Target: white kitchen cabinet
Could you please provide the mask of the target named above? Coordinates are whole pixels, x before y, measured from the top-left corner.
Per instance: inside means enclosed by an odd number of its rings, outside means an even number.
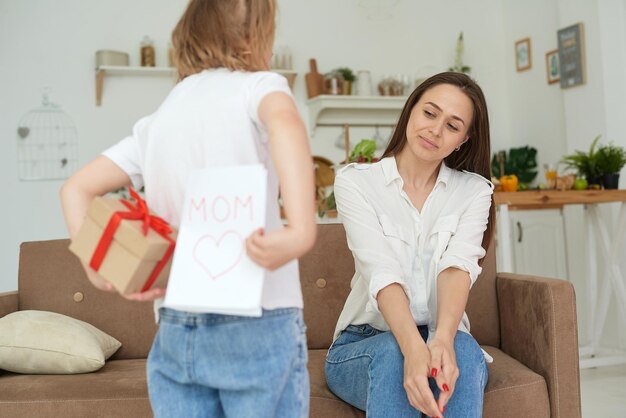
[[[541,210],[510,210],[510,224],[512,240],[513,269],[515,273],[536,275],[548,277],[564,279],[568,278],[566,241],[563,215],[561,209],[545,209]]]

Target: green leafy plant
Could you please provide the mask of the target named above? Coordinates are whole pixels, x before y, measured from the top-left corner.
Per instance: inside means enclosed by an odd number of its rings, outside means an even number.
[[[497,178],[506,175],[516,175],[521,183],[527,184],[533,181],[537,174],[537,163],[536,158],[537,150],[533,147],[526,146],[517,148],[511,148],[508,153],[504,151],[494,154],[492,161],[492,174]],[[500,159],[498,155],[502,156]]]
[[[355,82],[356,78],[356,77],[351,69],[346,67],[341,67],[334,70],[335,71],[340,73],[345,81]]]
[[[326,197],[319,202],[318,207],[318,216],[323,217],[328,213],[332,211],[337,211],[335,196],[333,191]]]
[[[449,70],[453,72],[468,73],[471,71],[471,67],[463,64],[464,41],[463,36],[463,32],[460,32],[459,36],[457,40],[456,51],[454,66],[450,67]]]
[[[600,174],[610,174],[619,173],[626,163],[626,151],[623,147],[610,144],[599,147],[596,154],[596,166]]]
[[[571,168],[576,170],[581,177],[584,177],[588,180],[592,180],[596,179],[602,175],[598,166],[598,158],[596,148],[597,143],[601,136],[599,134],[592,142],[588,152],[577,150],[572,154],[564,156],[561,160],[560,163],[564,164],[566,168]]]
[[[376,150],[376,141],[371,139],[364,139],[357,143],[351,151],[349,158],[349,162],[368,162],[370,163],[375,161],[374,154]]]
[[[336,210],[336,204],[334,192],[335,191],[331,192],[325,200],[326,209],[329,210]]]

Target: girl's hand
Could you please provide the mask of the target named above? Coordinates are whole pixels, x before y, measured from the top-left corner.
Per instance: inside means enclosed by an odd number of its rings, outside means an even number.
[[[280,267],[301,255],[300,245],[295,234],[287,227],[266,234],[262,228],[255,231],[246,239],[246,250],[249,257],[258,265],[270,271],[272,271]]]
[[[81,261],[81,263],[86,273],[87,277],[92,284],[97,288],[104,291],[112,292],[116,291],[111,283],[106,280],[86,263]]]
[[[121,294],[126,299],[134,301],[152,301],[156,299],[164,297],[167,289],[161,288],[153,288],[155,289],[150,289],[144,292],[138,293],[134,293],[126,295]]]
[[[425,414],[430,417],[438,417],[442,416],[441,410],[438,406],[428,382],[428,377],[430,376],[431,354],[427,346],[422,344],[411,351],[409,355],[405,355],[404,368],[404,387],[411,405]]]
[[[88,264],[81,262],[89,280],[95,287],[101,290],[109,292],[116,292],[116,290],[112,284],[91,268]],[[155,288],[142,293],[135,293],[126,295],[122,295],[124,298],[135,301],[151,301],[162,297],[166,294],[166,289],[159,288]]]
[[[430,352],[431,360],[431,373],[435,380],[440,390],[440,394],[437,402],[439,410],[445,412],[445,406],[448,402],[454,392],[456,381],[459,375],[454,348],[454,339],[450,340],[439,338],[436,335],[428,344],[428,348]]]

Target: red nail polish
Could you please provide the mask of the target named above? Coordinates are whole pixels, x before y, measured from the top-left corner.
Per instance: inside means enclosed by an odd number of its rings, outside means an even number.
[[[449,388],[447,384],[443,384],[443,386],[442,386],[444,391],[447,392],[449,392]]]
[[[432,368],[431,373],[432,377],[436,377],[438,372],[436,368]]]

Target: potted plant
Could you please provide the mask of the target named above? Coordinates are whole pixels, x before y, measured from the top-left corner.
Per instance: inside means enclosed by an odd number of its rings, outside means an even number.
[[[611,144],[608,144],[600,147],[597,151],[596,156],[596,162],[597,168],[601,175],[604,188],[607,189],[617,189],[618,187],[620,171],[626,163],[626,151],[623,147]]]
[[[344,82],[343,95],[351,95],[351,87],[353,83],[356,79],[356,77],[351,69],[347,67],[341,67],[334,70],[339,73],[343,76]]]
[[[338,214],[335,200],[334,191],[325,198],[319,203],[318,212],[318,216],[321,217],[336,218]]]
[[[599,134],[591,144],[588,152],[585,152],[577,150],[572,154],[564,156],[560,162],[566,166],[566,168],[572,168],[577,170],[579,176],[586,178],[590,186],[595,185],[602,185],[601,176],[602,173],[598,170],[596,144],[600,138]]]
[[[457,40],[455,57],[454,66],[450,67],[449,71],[462,73],[469,74],[472,68],[463,64],[464,41],[463,36],[463,32],[460,32],[459,36]]]

